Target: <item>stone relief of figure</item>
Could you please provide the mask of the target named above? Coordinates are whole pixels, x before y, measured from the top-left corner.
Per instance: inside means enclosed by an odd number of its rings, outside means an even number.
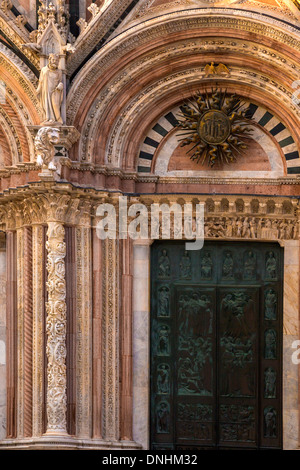
[[[41,71],[37,93],[41,105],[44,112],[45,118],[44,124],[48,124],[63,125],[63,120],[61,114],[61,108],[63,100],[64,91],[63,78],[63,72],[59,68],[59,54],[50,54],[49,56],[48,63]]]

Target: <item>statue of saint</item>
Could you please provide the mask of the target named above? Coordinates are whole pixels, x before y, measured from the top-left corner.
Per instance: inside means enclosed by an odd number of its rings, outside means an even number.
[[[45,115],[45,119],[44,124],[63,124],[63,120],[61,114],[61,107],[63,99],[63,92],[64,88],[63,81],[63,75],[62,70],[59,69],[59,55],[50,53],[47,66],[43,67],[41,71],[37,93],[43,110]]]

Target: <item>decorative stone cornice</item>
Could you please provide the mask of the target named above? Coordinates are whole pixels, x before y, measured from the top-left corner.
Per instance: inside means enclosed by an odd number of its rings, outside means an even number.
[[[118,210],[119,198],[122,192],[112,192],[81,188],[77,188],[67,183],[35,183],[22,188],[8,190],[0,196],[0,225],[2,230],[15,230],[20,227],[55,222],[67,225],[90,227],[97,223],[96,216],[97,207],[102,203],[112,203]],[[205,216],[208,222],[212,217],[223,221],[237,219],[255,219],[258,225],[259,220],[263,224],[270,220],[278,225],[283,222],[293,222],[295,227],[300,216],[299,199],[295,197],[283,196],[274,197],[270,196],[220,195],[179,194],[169,195],[151,195],[128,196],[128,207],[138,202],[144,204],[149,208],[154,203],[160,204],[165,203],[169,204],[178,203],[182,205],[188,202],[199,203],[204,203],[206,208]]]

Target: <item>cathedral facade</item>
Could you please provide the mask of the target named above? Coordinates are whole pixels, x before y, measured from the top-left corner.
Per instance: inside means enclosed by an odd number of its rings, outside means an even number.
[[[299,366],[300,250],[300,4],[298,0],[56,0],[2,0],[0,8],[0,449],[176,450],[226,449],[298,449],[300,441]]]

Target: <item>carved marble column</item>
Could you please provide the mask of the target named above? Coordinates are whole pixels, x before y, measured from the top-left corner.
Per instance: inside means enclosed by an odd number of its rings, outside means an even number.
[[[24,270],[23,274],[24,278],[24,437],[32,437],[32,427],[33,423],[32,420],[33,402],[32,398],[33,390],[33,322],[32,273],[32,227],[24,227]]]
[[[17,437],[20,438],[24,437],[24,359],[24,287],[24,228],[18,228],[17,231],[17,415],[16,419],[17,429]]]
[[[103,255],[102,251],[103,242],[97,235],[96,229],[93,229],[93,312],[93,437],[95,438],[102,439],[102,395],[103,391],[102,380],[102,337],[101,333],[102,329],[103,313],[103,292],[102,288],[103,268]]]
[[[0,233],[0,422],[5,423],[5,419],[7,408],[7,374],[6,376],[7,368],[7,356],[6,352],[7,338],[6,334],[7,330],[6,309],[6,304],[7,282],[6,276],[7,260],[7,255],[5,237],[3,233]],[[0,441],[6,437],[6,430],[4,424],[0,428]]]
[[[119,271],[118,240],[110,240],[108,239],[103,242],[103,259],[104,263],[103,282],[103,320],[102,325],[103,347],[102,351],[103,359],[103,439],[114,441],[119,441]]]
[[[92,281],[91,270],[92,266],[91,251],[91,231],[90,227],[76,227],[75,231],[76,249],[76,353],[76,374],[77,378],[76,383],[76,425],[77,437],[82,438],[89,438],[92,434],[92,389],[91,385],[92,381]]]
[[[32,401],[33,411],[32,409],[33,431],[33,436],[42,436],[44,429],[44,412],[43,414],[44,405],[44,335],[40,333],[44,331],[45,297],[45,277],[44,273],[45,257],[44,253],[45,249],[45,241],[44,226],[36,224],[32,228],[32,264],[33,308],[33,355],[32,359],[33,365],[32,390],[33,390]]]
[[[283,445],[285,450],[294,449],[298,447],[299,443],[299,365],[292,362],[292,355],[297,350],[293,348],[294,342],[299,341],[299,321],[300,299],[300,240],[288,240],[281,243],[284,248],[284,288],[283,311],[283,409]]]
[[[65,230],[63,224],[56,222],[48,222],[48,230],[47,234],[48,238],[46,245],[48,253],[47,269],[48,273],[47,289],[48,291],[48,301],[46,305],[47,315],[46,327],[47,335],[47,345],[46,350],[48,362],[47,371],[48,382],[47,387],[47,435],[67,435],[67,424],[66,420],[67,404],[66,384],[67,380],[66,375],[66,294],[65,267],[66,246],[65,241]]]
[[[16,277],[17,273],[16,250],[16,233],[12,231],[8,231],[6,234],[7,250],[7,280],[6,303],[6,338],[7,342],[6,346],[7,358],[6,376],[7,384],[7,408],[6,431],[7,438],[16,438],[16,420],[17,406],[15,389],[16,391],[16,380],[17,374],[15,357],[16,355],[16,320],[17,300]]]
[[[132,314],[132,292],[133,276],[132,272],[133,244],[132,240],[129,238],[120,241],[121,246],[122,266],[122,293],[121,316],[121,398],[120,402],[121,408],[120,414],[121,432],[121,440],[132,440],[132,415],[133,411],[132,394],[132,325],[133,321]]]

